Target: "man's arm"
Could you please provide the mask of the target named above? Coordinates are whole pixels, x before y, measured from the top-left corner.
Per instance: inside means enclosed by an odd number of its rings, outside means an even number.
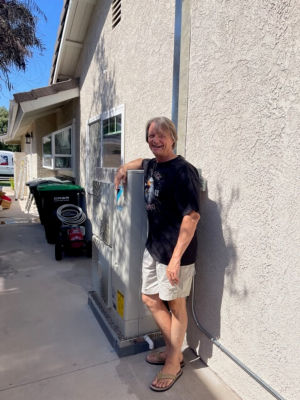
[[[125,183],[126,181],[127,174],[127,170],[135,170],[142,169],[142,166],[143,158],[139,158],[139,159],[134,160],[127,163],[119,167],[114,179],[115,190],[116,189],[117,190],[121,182]]]
[[[184,253],[191,241],[194,235],[198,222],[200,219],[200,214],[192,210],[189,214],[184,216],[181,224],[178,239],[171,258],[166,271],[168,279],[172,285],[178,284],[179,280],[180,265],[181,259]]]

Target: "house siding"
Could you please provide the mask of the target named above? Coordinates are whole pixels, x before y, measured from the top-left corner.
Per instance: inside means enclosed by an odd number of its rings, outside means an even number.
[[[33,134],[34,138],[33,145],[33,153],[37,152],[37,177],[41,178],[62,175],[73,177],[75,177],[78,170],[76,163],[78,156],[75,151],[73,162],[75,163],[75,170],[54,170],[43,167],[42,162],[43,151],[42,144],[42,138],[45,136],[65,127],[73,124],[73,120],[76,114],[76,100],[72,100],[61,107],[52,114],[36,119],[33,125]],[[76,143],[74,149],[79,148],[79,135],[76,135],[76,130],[73,134],[73,139]]]
[[[174,1],[157,2],[144,0],[140,2],[130,1],[122,2],[122,20],[116,28],[112,30],[111,19],[111,1],[101,1],[96,4],[89,30],[84,45],[77,73],[80,77],[81,89],[81,112],[80,110],[82,155],[81,162],[81,180],[85,182],[85,159],[84,150],[86,140],[85,136],[88,120],[114,107],[125,105],[124,124],[125,138],[124,151],[125,161],[138,157],[151,156],[146,143],[144,131],[147,120],[156,115],[166,115],[171,117],[172,95],[174,11]],[[153,14],[156,18],[149,18]]]
[[[199,1],[193,0],[191,14],[191,37],[186,158],[202,169],[208,184],[208,199],[203,202],[202,218],[199,229],[199,253],[197,265],[195,308],[201,324],[230,351],[285,398],[292,400],[299,398],[299,357],[295,357],[299,343],[299,241],[299,192],[296,185],[299,168],[299,148],[300,102],[299,65],[300,7],[297,1],[268,2],[228,1]],[[187,342],[198,351],[203,359],[245,400],[259,399],[269,400],[274,397],[263,389],[201,334],[190,319]]]
[[[195,284],[195,310],[202,325],[232,353],[283,396],[291,400],[299,398],[299,388],[295,384],[300,366],[296,357],[299,340],[299,276],[297,267],[299,235],[299,217],[296,184],[299,167],[299,83],[298,68],[300,7],[295,0],[277,2],[224,1],[191,1],[191,34],[188,89],[187,120],[187,133],[184,151],[186,158],[202,171],[208,182],[208,191],[202,202],[201,219],[198,230],[199,246]],[[135,158],[152,156],[145,143],[144,128],[147,120],[156,115],[172,116],[172,98],[175,1],[122,1],[122,21],[113,31],[111,25],[111,0],[96,3],[75,76],[80,76],[80,102],[76,106],[76,128],[80,133],[80,184],[86,185],[86,136],[88,120],[120,104],[125,106],[125,162]],[[246,400],[258,399],[269,400],[273,397],[219,350],[199,331],[190,314],[187,341],[224,381]]]

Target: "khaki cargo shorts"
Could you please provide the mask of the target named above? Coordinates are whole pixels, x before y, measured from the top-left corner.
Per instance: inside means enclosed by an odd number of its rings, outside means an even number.
[[[172,286],[167,277],[166,272],[167,265],[155,261],[148,251],[149,250],[145,249],[143,258],[142,273],[142,293],[148,295],[159,294],[159,298],[164,301],[168,301],[189,296],[191,288],[192,281],[195,274],[195,264],[188,265],[180,267],[179,284]]]

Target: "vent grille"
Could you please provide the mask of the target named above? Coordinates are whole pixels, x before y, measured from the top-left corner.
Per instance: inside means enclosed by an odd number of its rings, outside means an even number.
[[[121,0],[113,0],[112,5],[112,27],[113,29],[120,23],[121,19]]]

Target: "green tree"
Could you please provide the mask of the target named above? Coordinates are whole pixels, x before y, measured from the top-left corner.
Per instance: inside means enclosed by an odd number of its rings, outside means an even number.
[[[6,134],[7,133],[8,119],[8,110],[4,107],[0,107],[0,135]]]
[[[3,135],[7,133],[8,121],[8,114],[9,116],[8,110],[4,107],[0,107],[0,139],[2,134]],[[20,146],[18,145],[7,145],[0,141],[0,150],[19,151],[20,151]]]
[[[0,79],[5,83],[9,90],[13,89],[9,79],[9,75],[13,67],[25,71],[29,58],[32,57],[32,50],[36,48],[42,51],[43,46],[40,40],[36,35],[37,23],[37,14],[46,19],[45,15],[36,4],[33,0],[0,0]]]

